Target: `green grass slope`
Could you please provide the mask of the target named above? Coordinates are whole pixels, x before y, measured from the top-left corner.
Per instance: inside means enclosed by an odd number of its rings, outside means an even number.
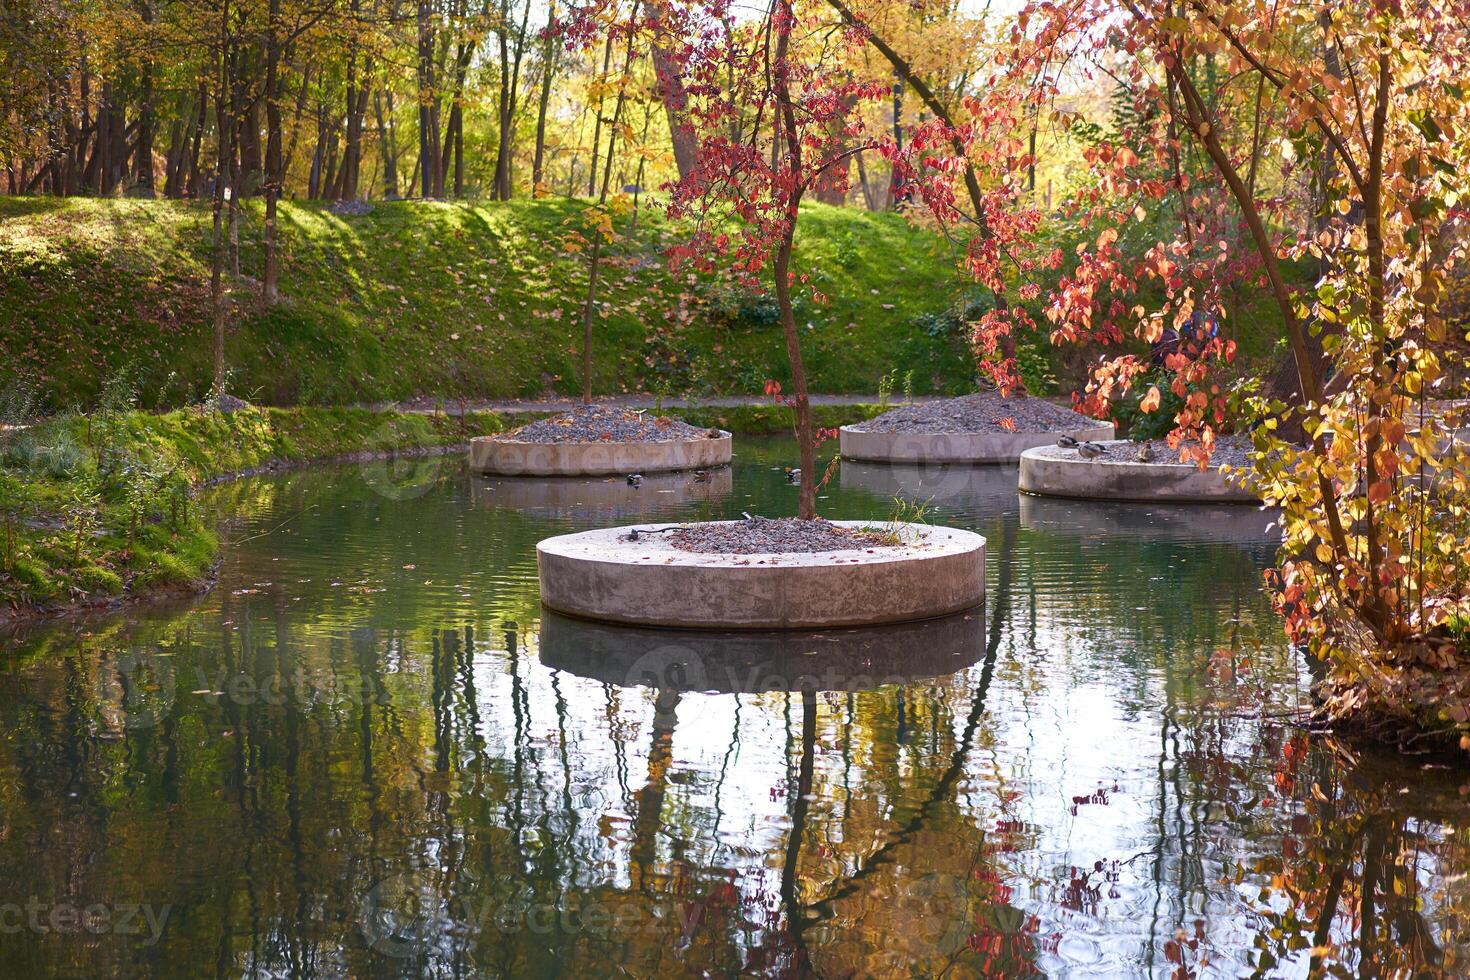
[[[231,280],[234,311],[228,345],[232,390],[259,403],[341,404],[426,396],[520,397],[579,391],[581,304],[587,287],[587,261],[563,246],[585,203],[555,199],[474,205],[436,202],[380,202],[367,215],[340,216],[324,205],[287,203],[280,208],[282,304],[268,310],[257,300],[263,258],[260,202],[247,202],[240,225],[240,278]],[[104,383],[124,372],[143,405],[158,407],[189,403],[205,394],[210,375],[210,213],[206,206],[160,201],[0,198],[0,374],[29,381],[52,409],[90,406]],[[945,313],[972,287],[957,277],[950,245],[894,216],[814,205],[803,212],[796,265],[830,301],[820,306],[803,296],[798,309],[814,391],[875,391],[884,374],[911,372],[914,391],[964,391],[974,374],[959,329],[944,329]],[[786,380],[785,356],[772,300],[720,280],[669,271],[662,255],[676,234],[646,207],[631,233],[625,217],[603,275],[596,331],[594,381],[598,394],[637,390],[706,393],[758,393],[767,378]]]

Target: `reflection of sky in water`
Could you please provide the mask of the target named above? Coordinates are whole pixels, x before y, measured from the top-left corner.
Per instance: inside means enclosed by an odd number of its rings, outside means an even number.
[[[1332,867],[1352,868],[1332,935],[1351,940],[1362,861],[1408,853],[1424,911],[1417,921],[1377,887],[1379,934],[1401,947],[1417,933],[1444,947],[1463,903],[1464,843],[1442,833],[1460,803],[1449,774],[1345,758],[1269,720],[1305,698],[1305,678],[1284,645],[1259,585],[1273,551],[1259,510],[1111,507],[1016,498],[1013,470],[847,468],[823,493],[832,517],[886,517],[894,494],[933,501],[932,520],[974,528],[989,537],[987,610],[970,621],[776,641],[615,630],[543,619],[535,598],[534,542],[545,535],[615,521],[790,513],[796,499],[779,470],[795,453],[787,443],[743,440],[732,480],[569,483],[528,502],[521,488],[470,479],[449,460],[373,472],[374,494],[354,469],[310,471],[219,488],[216,504],[234,513],[218,589],[195,602],[39,631],[15,643],[0,678],[0,874],[54,900],[167,903],[174,913],[156,948],[112,936],[0,935],[4,975],[228,972],[478,975],[767,973],[1168,975],[1175,932],[1205,922],[1203,943],[1180,958],[1209,972],[1240,973],[1271,909],[1319,910]],[[531,929],[537,908],[623,911],[622,932],[566,924]],[[907,682],[786,692],[772,678],[866,676],[883,662]],[[1232,881],[1236,863],[1265,859],[1279,864]],[[1274,873],[1280,895],[1263,905],[1256,894]],[[1305,975],[1307,954],[1273,972]]]

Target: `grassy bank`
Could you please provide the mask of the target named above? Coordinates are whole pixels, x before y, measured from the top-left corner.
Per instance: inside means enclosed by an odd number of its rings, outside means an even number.
[[[360,409],[244,409],[231,413],[193,408],[161,414],[122,412],[58,417],[6,437],[0,445],[0,618],[66,605],[99,603],[134,593],[194,587],[207,579],[219,546],[207,518],[193,502],[193,489],[212,479],[271,466],[369,453],[409,452],[456,444],[469,436],[500,431],[503,421],[494,414],[474,414],[462,418],[372,412]]]
[[[245,202],[227,348],[233,392],[261,404],[355,404],[416,396],[508,398],[580,391],[581,304],[588,288],[586,260],[563,246],[585,203],[555,199],[470,205],[435,202],[380,202],[366,215],[337,215],[326,205],[287,203],[280,210],[282,304],[266,309],[258,299],[263,256],[259,202]],[[33,384],[51,410],[93,406],[107,380],[123,375],[148,408],[185,405],[204,398],[210,375],[210,210],[172,201],[0,198],[0,376]],[[951,245],[896,216],[814,205],[803,214],[796,266],[831,301],[817,306],[805,290],[798,307],[814,392],[876,391],[883,376],[910,377],[913,391],[963,390],[974,374],[958,321],[946,314],[973,287],[957,278]],[[594,350],[596,392],[759,393],[767,377],[786,381],[785,356],[771,298],[707,277],[670,273],[662,256],[675,235],[646,207],[633,230],[625,217],[603,273]]]
[[[0,620],[39,613],[55,607],[98,604],[136,594],[197,587],[207,580],[219,548],[210,520],[193,502],[194,489],[213,480],[282,465],[389,453],[404,454],[458,445],[470,437],[498,432],[540,416],[532,413],[504,417],[489,412],[454,416],[330,408],[246,408],[229,414],[195,407],[158,414],[121,410],[55,417],[29,429],[0,436]],[[774,404],[680,410],[679,415],[697,425],[717,425],[742,435],[790,432],[791,410]],[[881,405],[823,406],[814,409],[818,425],[835,426],[873,416]]]

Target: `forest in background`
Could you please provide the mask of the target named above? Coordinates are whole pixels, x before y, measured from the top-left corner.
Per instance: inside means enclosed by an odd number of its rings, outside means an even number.
[[[613,187],[654,190],[689,169],[696,153],[682,115],[687,101],[665,0],[582,7],[559,0],[124,0],[19,0],[0,15],[0,57],[9,83],[0,94],[0,157],[7,193],[127,195],[206,199],[219,187],[237,188],[236,196],[340,200],[415,196],[499,200],[540,194],[595,195],[611,157]],[[863,5],[862,15],[892,57],[875,48],[850,59],[849,72],[892,84],[892,97],[866,111],[896,138],[933,115],[926,96],[954,105],[975,89],[999,22],[952,1]],[[885,211],[904,198],[889,161],[877,153],[855,153],[851,186],[819,192],[822,201]],[[568,44],[568,24],[590,16],[624,28],[632,43],[616,46],[608,29],[599,44]],[[1067,162],[1055,159],[1041,185],[1063,178]],[[845,9],[839,2],[823,9],[839,24]],[[735,12],[729,13],[729,30],[745,29]]]

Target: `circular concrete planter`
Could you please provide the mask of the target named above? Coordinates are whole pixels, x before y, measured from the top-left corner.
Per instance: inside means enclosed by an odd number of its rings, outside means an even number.
[[[952,463],[973,465],[1015,463],[1026,450],[1039,446],[1053,445],[1060,436],[1067,435],[1082,441],[1112,439],[1115,435],[1113,424],[1101,422],[1081,427],[1044,432],[959,433],[866,431],[850,426],[841,427],[839,431],[840,452],[844,459],[897,463]]]
[[[920,622],[822,631],[728,632],[672,630],[592,622],[547,612],[540,623],[539,655],[543,665],[621,687],[642,686],[668,692],[757,693],[776,691],[858,691],[952,674],[976,663],[985,651],[983,607],[973,611]]]
[[[746,630],[817,629],[911,621],[942,616],[972,608],[983,601],[985,538],[962,529],[901,524],[904,545],[825,552],[735,555],[687,552],[673,548],[662,533],[645,534],[636,543],[625,540],[631,527],[608,528],[544,539],[537,547],[541,602],[553,611],[595,620],[661,627]],[[850,527],[874,526],[875,522],[833,522]]]
[[[512,476],[590,476],[621,475],[710,468],[728,464],[732,454],[730,433],[722,431],[719,437],[645,442],[532,443],[501,436],[478,437],[470,441],[469,456],[471,470],[478,473]]]
[[[730,467],[722,466],[705,472],[700,479],[690,472],[650,474],[635,488],[622,477],[578,478],[571,477],[530,480],[515,477],[475,476],[471,483],[472,499],[477,506],[501,507],[522,512],[574,518],[620,518],[633,520],[689,504],[721,499],[732,491],[733,475]]]
[[[1076,450],[1052,445],[1028,450],[1021,455],[1019,489],[1024,492],[1046,496],[1122,501],[1258,503],[1260,498],[1225,476],[1217,467],[1203,470],[1189,464],[1106,459],[1087,460],[1080,457]],[[1104,443],[1110,447],[1132,445],[1124,440]]]

